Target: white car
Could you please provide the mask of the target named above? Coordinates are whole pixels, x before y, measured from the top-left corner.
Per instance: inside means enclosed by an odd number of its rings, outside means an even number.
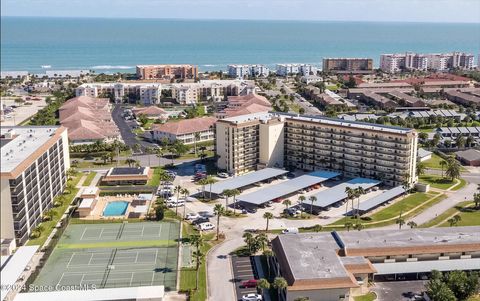
[[[197,213],[188,213],[185,217],[186,220],[194,220],[200,217],[201,216]]]
[[[218,177],[223,178],[228,178],[229,176],[229,174],[224,172],[220,172],[216,175],[218,175]]]
[[[200,231],[204,231],[213,230],[215,227],[212,223],[208,222],[204,222],[206,223],[202,223],[197,226]]]
[[[250,294],[245,295],[242,297],[242,301],[259,301],[263,300],[262,296],[258,294],[252,293],[248,293]]]

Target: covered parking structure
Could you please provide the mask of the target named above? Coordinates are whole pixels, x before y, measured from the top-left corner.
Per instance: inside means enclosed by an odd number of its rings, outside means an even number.
[[[315,196],[317,200],[313,202],[313,207],[316,207],[320,209],[324,209],[330,206],[347,198],[347,194],[345,191],[347,187],[354,189],[361,187],[365,190],[369,189],[380,184],[382,182],[377,180],[365,178],[355,178],[353,179],[335,186],[329,189],[321,191],[313,196]],[[309,200],[306,200],[301,203],[312,207],[312,202]]]
[[[396,262],[382,263],[374,263],[373,265],[377,272],[373,276],[375,281],[390,280],[414,280],[419,279],[424,275],[430,274],[432,270],[437,270],[443,272],[447,272],[457,270],[472,271],[476,271],[480,270],[480,258],[465,258],[463,259],[453,259],[439,260],[417,261]]]
[[[363,202],[360,205],[358,209],[359,213],[359,214],[363,214],[378,207],[379,206],[395,198],[396,198],[405,193],[405,189],[400,186],[396,187],[388,190]]]
[[[304,175],[300,176],[282,183],[261,189],[254,192],[238,196],[237,201],[256,206],[260,205],[272,200],[294,193],[308,187],[328,180],[340,176],[340,173],[328,171],[317,171]]]
[[[218,182],[212,185],[211,192],[217,195],[221,194],[225,190],[230,189],[240,189],[256,183],[287,174],[289,172],[283,169],[273,168],[265,168],[260,170],[233,178]]]

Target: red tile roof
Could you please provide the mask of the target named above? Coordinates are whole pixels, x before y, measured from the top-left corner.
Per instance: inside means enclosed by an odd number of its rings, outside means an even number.
[[[184,120],[168,122],[164,124],[155,124],[152,126],[152,130],[176,135],[180,135],[187,134],[204,131],[208,130],[213,127],[214,124],[217,120],[217,118],[211,117],[205,117],[201,118],[187,119]]]
[[[133,108],[132,110],[137,116],[142,114],[147,116],[151,116],[151,117],[163,115],[167,114],[168,113],[164,110],[156,106],[147,106],[149,107],[145,107]]]

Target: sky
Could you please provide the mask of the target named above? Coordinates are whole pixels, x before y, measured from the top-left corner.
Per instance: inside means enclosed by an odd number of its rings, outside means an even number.
[[[1,16],[79,17],[134,18],[172,18],[195,19],[244,19],[267,20],[306,20],[329,21],[365,21],[426,22],[443,22],[480,23],[480,0],[1,0]]]

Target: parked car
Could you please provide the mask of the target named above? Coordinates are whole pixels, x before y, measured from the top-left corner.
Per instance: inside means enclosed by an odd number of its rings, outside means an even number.
[[[181,207],[185,205],[184,201],[182,200],[177,201],[179,202],[173,202],[167,203],[167,207],[170,208]]]
[[[186,220],[194,220],[201,217],[200,216],[198,213],[188,213],[185,217]]]
[[[242,301],[259,301],[263,300],[261,295],[253,293],[249,293],[249,294],[242,296]]]
[[[257,286],[257,284],[258,280],[256,279],[251,279],[249,280],[243,281],[240,286],[246,288],[256,288]]]
[[[200,217],[192,221],[192,225],[196,225],[208,222],[210,222],[210,219],[207,217]]]
[[[218,177],[223,178],[227,178],[229,177],[228,173],[224,172],[221,172],[217,173]]]
[[[298,228],[293,228],[293,227],[291,228],[287,228],[283,230],[282,231],[283,234],[298,234],[299,232]]]
[[[213,217],[216,215],[212,212],[208,211],[199,211],[198,214],[203,217]]]
[[[207,222],[199,224],[197,226],[200,231],[205,231],[212,230],[216,227],[212,224],[213,223]]]
[[[255,208],[244,208],[246,209],[248,213],[256,213],[257,211],[257,209]]]
[[[291,172],[290,172],[286,174],[287,178],[291,179],[294,178],[295,178],[295,174]]]

